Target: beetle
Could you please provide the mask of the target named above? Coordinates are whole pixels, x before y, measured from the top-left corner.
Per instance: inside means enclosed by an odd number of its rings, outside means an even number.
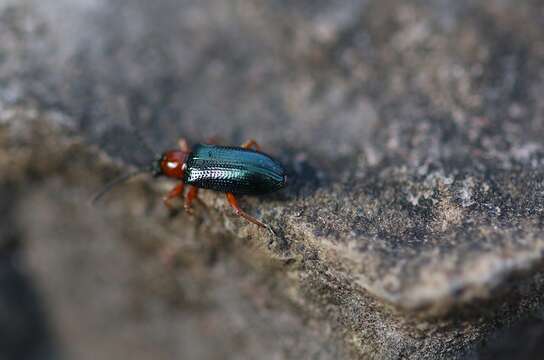
[[[287,177],[286,170],[280,162],[263,152],[257,142],[251,138],[240,146],[222,146],[206,143],[196,144],[192,149],[184,138],[178,141],[179,148],[165,151],[153,161],[150,169],[154,177],[164,176],[180,182],[162,199],[166,207],[172,208],[171,201],[175,198],[185,197],[184,204],[186,211],[191,212],[192,203],[198,196],[199,189],[207,189],[225,193],[229,204],[237,215],[258,226],[268,228],[263,222],[248,214],[239,207],[236,195],[261,195],[277,191],[287,186]],[[134,173],[128,174],[113,181],[94,197],[93,201],[97,200],[114,185],[142,172],[141,170]],[[186,195],[183,190],[188,187]]]

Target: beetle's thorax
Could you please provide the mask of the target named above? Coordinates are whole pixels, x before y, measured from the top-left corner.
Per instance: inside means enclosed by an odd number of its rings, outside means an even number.
[[[183,179],[184,172],[186,167],[186,161],[190,153],[179,150],[171,150],[164,153],[161,158],[160,163],[160,167],[163,175],[167,176],[172,178]]]

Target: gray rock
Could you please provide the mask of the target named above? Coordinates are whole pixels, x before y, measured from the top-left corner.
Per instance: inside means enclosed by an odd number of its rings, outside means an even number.
[[[217,261],[220,272],[164,284],[163,291],[182,297],[181,308],[169,307],[164,313],[184,319],[184,329],[160,320],[157,324],[183,336],[157,336],[152,326],[131,333],[129,343],[148,337],[167,345],[164,357],[182,354],[196,358],[219,356],[193,335],[187,335],[210,315],[216,323],[226,313],[238,314],[247,324],[239,327],[240,338],[251,347],[240,349],[227,331],[217,330],[213,342],[234,356],[251,358],[264,351],[285,357],[450,358],[484,357],[496,351],[484,345],[524,319],[540,315],[542,296],[544,150],[540,141],[544,132],[544,54],[542,5],[535,1],[446,2],[392,1],[277,1],[75,1],[0,2],[0,116],[8,141],[2,145],[18,165],[2,175],[35,190],[18,197],[15,218],[27,231],[29,262],[62,330],[78,328],[62,317],[91,309],[84,319],[107,311],[125,311],[137,296],[121,295],[105,305],[74,307],[66,284],[76,284],[83,300],[96,288],[115,297],[115,291],[88,278],[96,267],[137,289],[149,287],[156,279],[174,275],[156,270],[131,274],[142,258],[158,269],[158,256],[143,255],[149,247],[187,259],[185,245],[202,246],[174,274],[182,274],[184,268],[204,273],[210,251],[228,254]],[[87,216],[75,210],[86,194],[128,166],[141,167],[154,158],[133,133],[136,128],[158,152],[174,145],[181,135],[196,143],[214,135],[233,145],[255,137],[266,151],[282,160],[294,176],[287,191],[261,198],[243,198],[243,207],[275,228],[276,238],[231,216],[223,196],[206,192],[193,220],[181,215],[168,221],[157,194],[166,190],[147,179],[135,181],[109,195],[104,206]],[[73,351],[100,346],[107,323],[75,336],[71,330],[63,333]],[[183,308],[202,299],[222,304],[199,317]],[[115,269],[101,263],[104,254],[133,251]],[[271,311],[235,307],[240,302],[249,307],[263,297],[276,299]],[[87,243],[110,238],[111,248],[71,243],[82,231]],[[80,273],[63,273],[87,252],[90,260]],[[35,239],[44,231],[55,249],[67,249],[46,257],[47,246]],[[172,345],[180,339],[196,345],[193,353]],[[55,228],[66,222],[76,224],[65,234],[55,234]],[[261,293],[241,296],[240,281]],[[122,325],[137,321],[130,314],[116,320]],[[34,221],[31,209],[38,204],[44,213]],[[224,239],[233,245],[225,249],[210,239]],[[283,345],[278,350],[269,338],[280,337]],[[180,245],[168,244],[172,234],[177,234]],[[270,328],[256,326],[261,315]],[[141,300],[144,307],[154,307],[153,301]],[[139,231],[153,235],[153,245]],[[113,354],[119,342],[109,341]]]

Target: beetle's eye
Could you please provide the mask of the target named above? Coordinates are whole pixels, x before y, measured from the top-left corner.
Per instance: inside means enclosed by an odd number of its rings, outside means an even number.
[[[162,158],[153,163],[152,168],[152,170],[151,168],[154,177],[157,177],[161,175],[162,173],[161,162],[162,164]]]

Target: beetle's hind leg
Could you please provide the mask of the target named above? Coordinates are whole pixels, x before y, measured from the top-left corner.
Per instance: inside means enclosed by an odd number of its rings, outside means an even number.
[[[261,227],[266,228],[268,229],[269,227],[260,221],[243,211],[239,206],[236,197],[231,193],[226,193],[227,199],[230,205],[234,210],[237,215],[242,217],[251,222]]]
[[[249,139],[240,146],[243,148],[248,149],[252,149],[252,148],[258,151],[262,150],[261,149],[260,145],[253,139]]]

